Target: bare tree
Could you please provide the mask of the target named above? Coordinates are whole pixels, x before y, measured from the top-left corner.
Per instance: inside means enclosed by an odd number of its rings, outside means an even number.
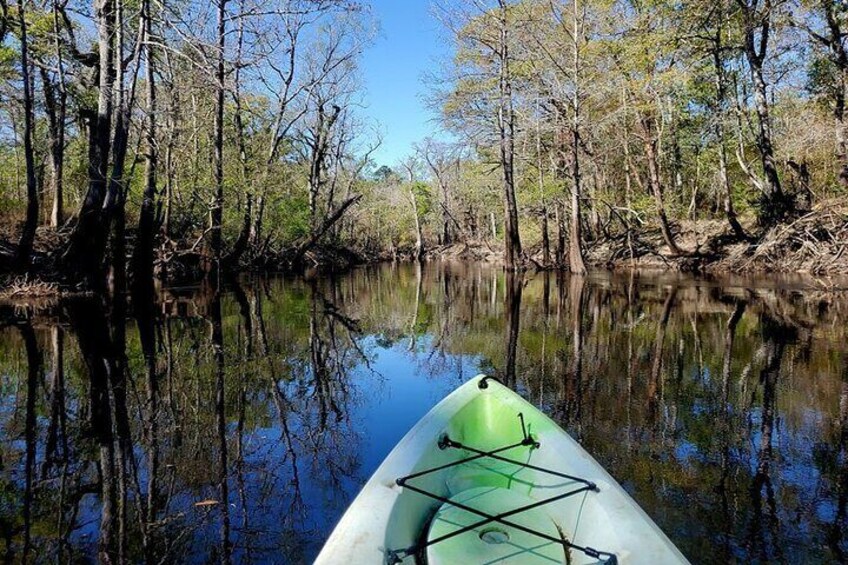
[[[206,271],[208,279],[214,282],[219,278],[223,248],[223,236],[224,170],[223,155],[224,131],[225,61],[227,12],[226,8],[227,0],[216,0],[217,14],[217,48],[215,66],[215,94],[213,157],[213,170],[214,194],[213,201],[209,214],[209,223],[210,237],[209,252],[212,256],[207,258]]]
[[[156,94],[155,55],[153,51],[152,12],[149,0],[143,0],[142,5],[142,13],[145,43],[146,67],[146,80],[145,91],[146,97],[145,160],[145,183],[138,223],[137,238],[133,252],[133,267],[136,283],[147,284],[153,281],[153,252],[155,229],[157,146],[156,129]]]
[[[102,267],[107,229],[101,210],[106,196],[108,167],[112,134],[113,88],[116,73],[114,64],[116,16],[114,0],[97,0],[95,4],[96,11],[98,82],[98,100],[96,113],[84,109],[82,116],[89,133],[88,164],[88,188],[80,209],[72,236],[64,256],[66,263],[76,271],[90,277],[98,273]]]
[[[755,111],[758,119],[757,146],[766,182],[763,186],[763,200],[760,213],[761,222],[768,225],[780,220],[788,213],[789,202],[783,192],[774,154],[770,109],[767,90],[768,86],[765,76],[765,67],[768,55],[768,48],[777,6],[770,0],[737,0],[743,20],[743,51],[749,68],[754,90]]]
[[[32,71],[29,53],[29,41],[27,33],[26,8],[26,0],[20,0],[18,6],[18,20],[20,36],[21,62],[21,77],[23,85],[23,97],[24,125],[23,138],[26,169],[27,205],[26,218],[18,246],[15,262],[19,268],[25,268],[29,265],[38,219],[39,208],[38,199],[38,191],[35,167],[35,160],[33,144],[34,121]]]
[[[424,254],[424,240],[422,228],[422,220],[418,203],[418,197],[415,184],[417,180],[417,176],[420,166],[420,162],[416,155],[412,155],[401,161],[401,165],[407,174],[407,196],[412,208],[416,234],[416,239],[414,256],[417,261],[422,261]]]
[[[568,241],[568,267],[571,272],[581,274],[586,272],[581,229],[581,213],[582,183],[580,162],[583,149],[581,105],[586,95],[583,83],[583,67],[582,54],[587,44],[586,27],[587,11],[578,0],[571,0],[570,11],[567,6],[551,0],[547,15],[555,22],[554,33],[548,33],[549,26],[540,28],[544,36],[534,35],[535,41],[553,69],[553,84],[548,84],[547,89],[551,94],[551,103],[563,122],[568,124],[569,131],[568,156],[571,180],[569,236]],[[552,37],[557,38],[562,37],[567,38],[567,45],[555,43],[549,45]],[[567,101],[560,99],[567,96]]]
[[[503,176],[505,220],[505,268],[509,271],[523,270],[523,258],[518,223],[518,215],[515,191],[514,164],[515,146],[515,119],[512,90],[512,77],[510,69],[509,37],[510,21],[507,0],[498,0],[499,11],[497,18],[499,37],[496,50],[499,74],[498,91],[498,128],[500,135],[500,157]]]

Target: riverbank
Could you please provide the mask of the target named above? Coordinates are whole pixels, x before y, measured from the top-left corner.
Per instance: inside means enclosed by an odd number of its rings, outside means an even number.
[[[742,221],[749,239],[741,240],[733,236],[726,221],[717,219],[673,222],[672,227],[676,242],[683,253],[674,255],[665,243],[658,228],[646,226],[638,231],[608,233],[605,237],[592,239],[585,243],[586,260],[589,266],[614,270],[625,269],[672,271],[718,275],[725,274],[799,274],[816,277],[848,275],[848,204],[837,199],[821,203],[790,221],[764,231],[759,228],[753,218]],[[429,248],[427,259],[448,258],[457,260],[480,261],[500,264],[504,254],[490,242],[476,241]],[[534,268],[546,266],[541,244],[534,244],[525,249]]]
[[[848,204],[837,199],[821,203],[790,221],[764,231],[760,230],[753,219],[742,220],[750,239],[740,240],[732,236],[726,221],[713,219],[675,222],[672,227],[681,254],[672,254],[658,229],[647,225],[638,230],[622,231],[603,230],[606,235],[588,240],[585,245],[587,262],[591,267],[615,270],[630,269],[711,274],[799,274],[810,277],[848,276]],[[233,276],[243,272],[302,272],[308,269],[342,271],[357,265],[413,259],[412,249],[398,248],[392,250],[351,248],[339,245],[317,244],[304,253],[297,255],[294,248],[265,246],[259,250],[250,250],[226,268]],[[32,265],[25,273],[8,271],[0,276],[0,298],[20,297],[39,298],[80,293],[87,289],[72,281],[61,267],[61,255],[70,231],[39,228],[36,234]],[[201,279],[202,250],[188,242],[169,241],[158,245],[155,256],[157,278],[168,284],[194,283]],[[451,260],[500,264],[504,257],[498,241],[468,240],[448,245],[431,245],[426,248],[425,260]],[[530,270],[555,270],[555,250],[551,250],[552,258],[546,262],[540,243],[525,247]],[[0,233],[0,248],[7,256],[13,253],[12,233]],[[127,240],[128,251],[132,249],[135,234],[129,232]]]

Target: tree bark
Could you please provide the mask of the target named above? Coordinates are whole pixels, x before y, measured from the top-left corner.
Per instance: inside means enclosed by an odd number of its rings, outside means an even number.
[[[727,148],[725,140],[724,121],[724,108],[727,96],[727,89],[725,85],[724,69],[721,58],[721,30],[716,32],[715,44],[713,50],[713,67],[715,71],[716,100],[715,123],[715,134],[718,147],[718,171],[722,192],[722,208],[727,221],[735,236],[740,239],[748,238],[736,215],[736,211],[733,206],[733,192],[730,186],[730,179],[727,173]]]
[[[115,12],[113,0],[96,0],[96,12],[99,62],[98,105],[96,115],[86,110],[84,115],[89,131],[88,170],[89,182],[87,192],[80,209],[76,226],[72,234],[68,248],[63,257],[64,261],[77,273],[85,275],[92,280],[102,269],[108,225],[103,219],[101,211],[106,194],[112,123],[113,87],[115,76],[114,58]]]
[[[111,152],[113,156],[112,169],[102,210],[104,223],[109,234],[109,244],[111,248],[111,286],[115,291],[122,292],[126,286],[126,194],[125,163],[129,140],[129,131],[131,123],[131,108],[133,104],[138,67],[133,75],[128,92],[125,90],[123,50],[124,38],[124,0],[116,0],[115,7],[116,30],[115,43],[115,65],[116,75],[114,87],[116,107],[115,128]],[[135,47],[133,58],[138,56],[139,42]]]
[[[65,86],[64,67],[59,36],[60,32],[57,9],[54,3],[53,14],[54,23],[53,28],[55,52],[57,60],[57,84],[54,85],[49,73],[43,66],[40,70],[43,87],[46,115],[48,119],[48,142],[50,150],[50,158],[52,193],[51,226],[58,229],[64,221],[64,198],[63,189],[65,125],[67,98],[67,91]]]
[[[719,156],[719,176],[722,190],[723,210],[727,220],[735,236],[740,239],[745,239],[747,235],[739,222],[733,205],[732,192],[728,172],[724,122],[726,98],[726,90],[724,70],[722,59],[722,29],[719,25],[714,36],[712,52],[716,93],[714,118],[715,124],[714,128]]]
[[[744,51],[754,88],[755,111],[758,119],[757,146],[766,181],[762,188],[764,193],[760,211],[760,224],[771,225],[783,219],[792,207],[783,193],[774,155],[770,117],[770,110],[767,95],[767,85],[764,75],[764,65],[767,53],[773,7],[771,0],[764,0],[761,9],[756,1],[749,4],[749,0],[736,0],[742,9],[744,26]]]
[[[414,189],[414,177],[413,172],[410,168],[409,173],[409,183],[408,194],[413,211],[414,220],[416,232],[416,239],[414,256],[417,261],[423,260],[424,250],[423,235],[421,222],[417,199]]]
[[[676,244],[668,220],[665,206],[662,181],[659,168],[659,160],[657,152],[657,144],[654,119],[643,114],[638,117],[642,132],[642,137],[649,175],[649,182],[656,207],[663,239],[673,255],[681,255],[682,251]]]
[[[512,95],[512,78],[510,73],[509,36],[508,10],[506,0],[499,0],[500,43],[498,53],[499,73],[498,125],[500,137],[500,159],[503,177],[505,221],[504,240],[505,268],[509,271],[523,270],[524,266],[518,224],[518,214],[515,194],[514,165],[515,142],[514,137],[515,120]]]
[[[26,4],[23,0],[18,4],[18,20],[20,29],[21,75],[23,86],[24,124],[23,138],[26,169],[27,205],[25,223],[20,237],[15,259],[16,267],[23,269],[27,268],[30,263],[39,213],[38,194],[33,143],[34,128],[33,99],[31,68],[29,57],[29,49],[25,8]]]
[[[415,194],[410,189],[410,198],[412,203],[416,232],[415,259],[418,261],[423,260],[424,250],[422,228]]]
[[[145,184],[139,218],[137,237],[132,259],[135,284],[146,285],[152,284],[153,274],[153,248],[154,244],[157,152],[156,145],[156,114],[155,61],[152,43],[152,19],[150,0],[144,0],[142,4],[142,16],[144,20],[144,29],[146,61],[146,76],[147,120],[145,134]]]
[[[564,204],[558,200],[555,205],[555,215],[557,230],[557,237],[555,253],[556,264],[558,268],[565,268],[565,252],[567,238],[566,233]]]
[[[571,155],[572,188],[571,193],[571,217],[569,233],[569,269],[572,274],[581,275],[586,273],[581,232],[581,216],[580,212],[581,198],[580,143],[580,98],[582,94],[580,72],[581,68],[580,47],[583,37],[578,0],[573,0],[573,27],[572,32],[574,87],[572,96]]]
[[[253,209],[253,187],[249,185],[247,159],[247,151],[245,141],[240,82],[241,82],[240,72],[242,65],[242,56],[244,41],[244,17],[239,17],[236,62],[234,74],[234,91],[233,96],[235,104],[235,112],[234,119],[236,127],[236,134],[239,156],[242,190],[245,195],[245,203],[241,230],[232,250],[223,261],[229,267],[237,265],[248,246],[252,229]],[[240,12],[244,13],[243,2],[240,2]]]
[[[543,265],[547,268],[549,268],[551,264],[551,252],[549,231],[548,212],[547,206],[543,206],[541,212],[542,251]]]
[[[223,126],[224,115],[226,24],[226,6],[227,0],[217,0],[217,58],[215,76],[216,90],[214,128],[213,177],[215,191],[213,204],[209,214],[210,240],[209,256],[205,268],[207,280],[217,285],[220,273],[223,245],[222,233],[223,207]]]

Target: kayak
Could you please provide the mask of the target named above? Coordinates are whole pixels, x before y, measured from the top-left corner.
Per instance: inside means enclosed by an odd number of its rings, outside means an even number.
[[[665,564],[689,563],[683,555],[642,509],[604,469],[561,428],[527,401],[492,377],[480,375],[463,384],[434,407],[403,438],[374,473],[338,523],[315,562],[319,564],[474,564],[479,563],[552,564]]]

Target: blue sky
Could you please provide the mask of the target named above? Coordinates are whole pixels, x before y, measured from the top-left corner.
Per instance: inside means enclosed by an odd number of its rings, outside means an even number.
[[[423,97],[428,90],[422,81],[422,75],[447,54],[438,23],[431,13],[431,0],[371,0],[373,12],[379,21],[381,30],[373,46],[366,50],[362,66],[366,102],[365,115],[378,123],[384,135],[383,144],[373,157],[377,165],[392,165],[400,158],[408,154],[413,144],[425,137],[437,133],[438,125],[434,122],[435,114],[427,109]]]

